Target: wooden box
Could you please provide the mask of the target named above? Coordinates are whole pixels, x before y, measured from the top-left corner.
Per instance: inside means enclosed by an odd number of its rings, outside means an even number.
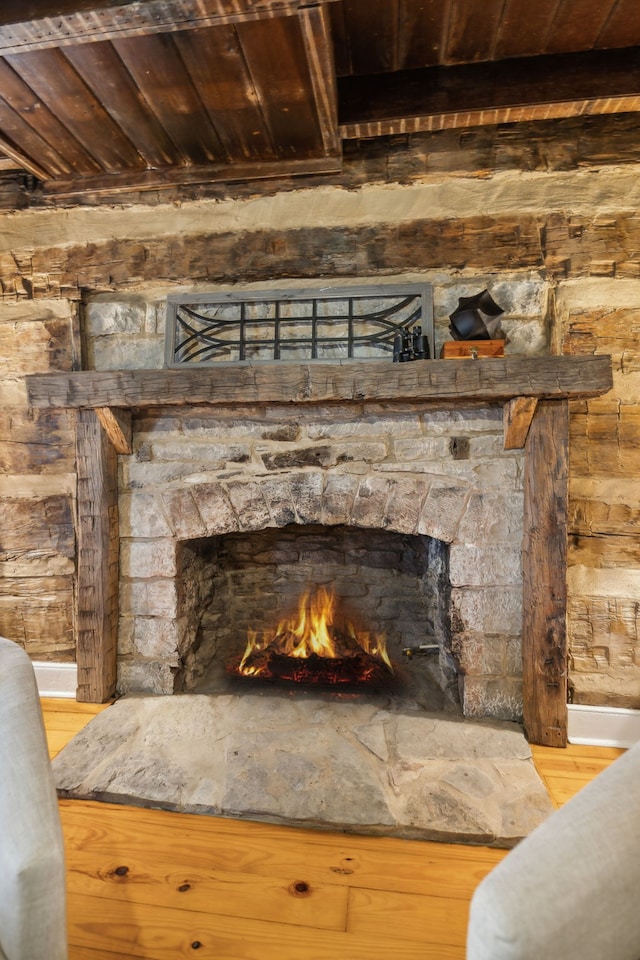
[[[447,341],[443,344],[440,358],[503,357],[505,344],[504,338],[499,340],[455,341]]]

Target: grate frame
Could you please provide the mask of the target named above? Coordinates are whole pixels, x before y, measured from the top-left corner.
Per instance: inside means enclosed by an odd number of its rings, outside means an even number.
[[[420,327],[429,344],[430,356],[434,357],[433,293],[430,283],[393,283],[378,285],[303,287],[292,289],[270,289],[193,294],[175,294],[167,296],[167,318],[165,338],[165,368],[175,368],[184,366],[213,367],[221,363],[246,364],[392,360],[394,341],[398,334]]]

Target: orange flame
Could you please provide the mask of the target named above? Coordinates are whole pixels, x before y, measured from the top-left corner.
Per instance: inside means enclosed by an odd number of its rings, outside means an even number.
[[[309,590],[302,595],[296,615],[280,621],[274,631],[263,631],[260,635],[251,628],[248,632],[247,645],[238,669],[243,676],[258,676],[265,670],[264,661],[258,654],[269,652],[297,659],[307,659],[314,654],[318,657],[328,659],[338,659],[349,655],[347,648],[381,660],[394,672],[387,653],[384,635],[377,636],[357,628],[353,622],[346,620],[338,621],[336,610],[337,604],[335,594],[321,586],[312,596]]]

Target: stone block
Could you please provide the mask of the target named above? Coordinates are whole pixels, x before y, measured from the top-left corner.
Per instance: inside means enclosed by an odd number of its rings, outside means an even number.
[[[378,416],[354,416],[354,419],[307,424],[304,429],[305,435],[312,440],[333,440],[337,438],[353,438],[357,439],[368,438],[378,439],[384,436],[394,437],[415,438],[421,436],[422,429],[419,415],[412,413],[399,413],[396,417],[382,413]]]
[[[162,493],[161,497],[165,513],[171,520],[175,534],[180,539],[193,539],[207,535],[207,528],[201,516],[193,496],[193,490],[189,488],[185,489],[171,488]]]
[[[338,465],[352,463],[374,463],[384,461],[387,451],[385,443],[379,443],[358,441],[351,443],[336,443],[311,446],[299,446],[295,448],[282,451],[264,451],[257,447],[266,469],[271,471],[292,470],[308,467],[317,467],[330,468]]]
[[[320,522],[320,518],[324,480],[324,474],[318,470],[313,472],[297,473],[291,476],[290,485],[292,499],[300,524],[312,524]]]
[[[506,355],[529,356],[536,356],[548,353],[549,347],[549,339],[545,322],[543,317],[535,319],[521,319],[514,316],[503,320],[502,326],[507,338],[507,344],[505,349]]]
[[[176,563],[176,549],[175,542],[170,539],[156,539],[152,540],[134,539],[121,539],[120,550],[120,576],[145,579],[162,577],[171,578],[175,577],[177,572]]]
[[[347,474],[327,473],[325,480],[321,509],[320,522],[330,525],[348,523],[352,510],[359,483],[359,477]]]
[[[450,481],[440,478],[434,478],[430,485],[428,493],[424,503],[418,526],[418,532],[450,543],[455,538],[458,526],[466,508],[466,503],[471,491],[468,483]]]
[[[272,518],[272,525],[281,527],[298,521],[293,502],[291,489],[287,478],[278,476],[262,479],[261,484],[261,489]]]
[[[456,542],[468,544],[485,544],[508,543],[521,549],[523,530],[523,494],[519,491],[507,492],[475,491],[471,493],[457,531]]]
[[[351,515],[351,523],[357,526],[378,528],[382,526],[388,497],[392,482],[389,478],[378,476],[367,476],[359,484]]]
[[[132,493],[122,492],[119,498],[119,516],[120,536],[125,537],[135,537],[150,538],[171,536],[173,532],[155,495],[133,491]]]
[[[191,488],[191,494],[204,524],[207,536],[215,536],[226,533],[237,531],[239,527],[238,519],[223,487],[219,484],[194,484]]]
[[[400,462],[422,462],[433,470],[433,464],[439,461],[446,461],[450,459],[449,440],[449,435],[394,440],[392,444],[392,456]]]
[[[506,673],[505,656],[505,638],[501,635],[475,634],[467,632],[454,637],[452,643],[452,649],[459,665],[466,678],[473,676],[488,676],[501,677]]]
[[[465,677],[462,681],[462,692],[461,699],[464,716],[470,719],[493,718],[514,721],[520,721],[522,717],[523,701],[521,680],[514,678],[507,678]]]
[[[121,602],[121,608],[128,611],[133,617],[160,617],[175,619],[178,614],[178,607],[176,586],[174,581],[162,580],[154,581],[123,581],[120,586]]]
[[[522,627],[522,587],[518,586],[501,586],[477,588],[453,588],[451,592],[452,615],[459,618],[462,630],[477,633],[502,634],[511,636],[520,635]]]
[[[457,542],[451,544],[449,559],[450,579],[452,586],[484,586],[520,583],[522,579],[521,560],[521,549],[515,544],[511,545],[507,543],[484,546]]]
[[[227,494],[236,514],[239,528],[243,530],[259,530],[269,526],[271,518],[268,508],[262,493],[261,483],[254,481],[231,481],[226,484]]]
[[[176,620],[151,617],[135,617],[133,621],[132,628],[133,650],[141,659],[164,661],[174,664],[177,662],[178,636],[178,628]]]
[[[87,347],[88,359],[90,368],[99,371],[126,369],[162,369],[164,362],[164,339],[160,336],[148,334],[139,334],[131,337],[100,337],[89,340]]]
[[[251,449],[247,444],[221,443],[214,443],[204,439],[198,441],[177,437],[166,439],[157,439],[148,444],[150,458],[156,461],[170,461],[194,463],[202,464],[208,468],[222,469],[228,463],[248,463],[251,458]]]
[[[158,695],[174,694],[174,675],[169,664],[162,662],[153,662],[145,661],[133,662],[119,661],[118,668],[117,689],[120,694],[136,694],[140,693]]]
[[[382,524],[385,529],[393,530],[403,533],[413,534],[417,532],[423,502],[430,486],[429,481],[413,478],[393,478],[387,500]]]
[[[87,305],[85,311],[85,326],[86,332],[89,337],[143,333],[146,328],[147,305],[141,299],[137,298],[126,301],[90,301]]]

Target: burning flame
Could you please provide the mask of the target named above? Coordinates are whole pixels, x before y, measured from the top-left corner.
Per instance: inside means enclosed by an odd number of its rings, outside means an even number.
[[[360,630],[349,620],[338,620],[336,611],[337,601],[334,593],[321,586],[312,596],[311,590],[306,592],[301,597],[296,615],[281,620],[274,631],[263,631],[260,635],[251,628],[248,632],[247,645],[238,669],[239,673],[245,676],[258,676],[267,670],[265,659],[260,654],[270,653],[301,660],[307,660],[313,655],[322,659],[335,660],[355,655],[354,651],[381,660],[393,672],[392,665],[387,653],[384,637]]]

